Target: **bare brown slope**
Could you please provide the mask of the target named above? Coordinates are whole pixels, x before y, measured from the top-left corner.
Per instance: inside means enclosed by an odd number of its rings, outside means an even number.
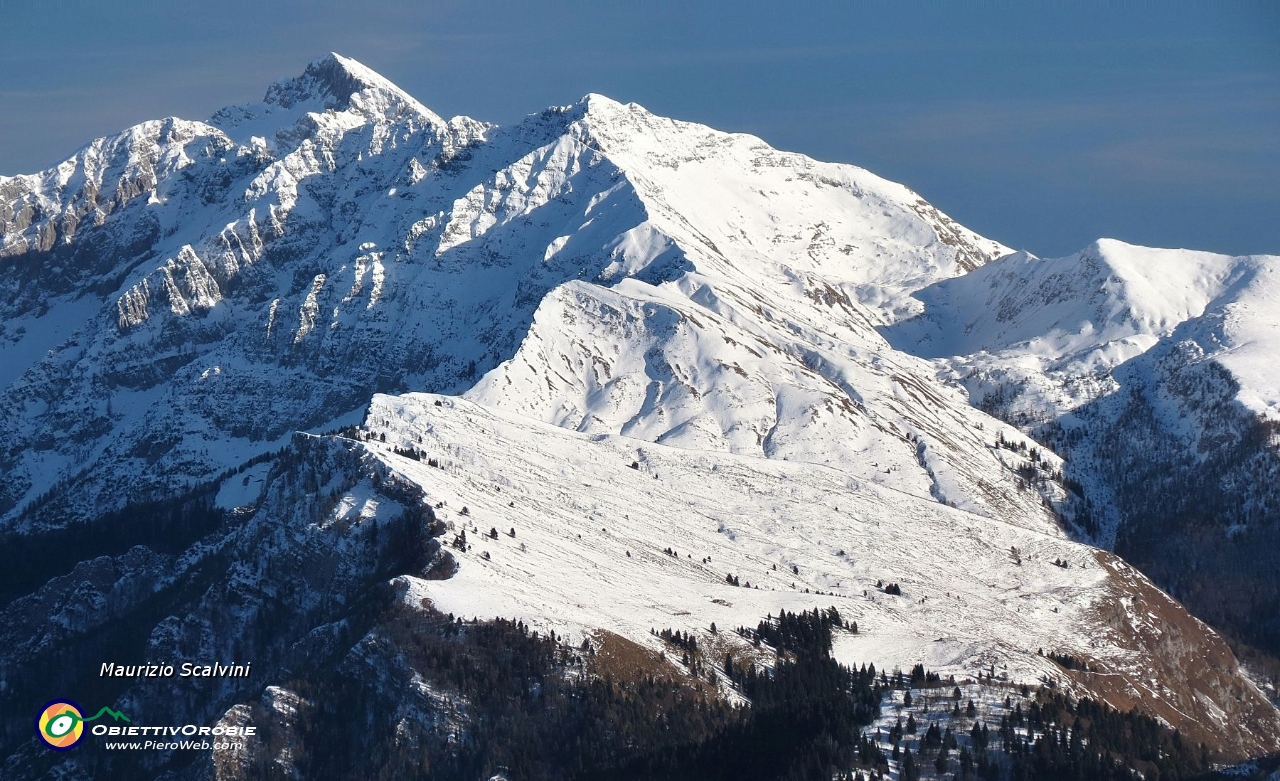
[[[1094,672],[1068,671],[1076,689],[1086,692],[1121,710],[1138,708],[1160,718],[1195,741],[1204,743],[1227,760],[1241,760],[1280,750],[1280,714],[1243,673],[1233,653],[1220,636],[1126,563],[1109,553],[1098,551],[1094,557],[1111,574],[1111,598],[1094,606],[1097,623],[1103,633],[1098,639],[1098,645],[1113,645],[1133,651],[1128,658],[1101,663]]]

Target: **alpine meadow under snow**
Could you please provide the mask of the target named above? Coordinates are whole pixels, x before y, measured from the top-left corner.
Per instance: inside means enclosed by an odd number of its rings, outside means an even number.
[[[1280,750],[1275,690],[1243,673],[1226,641],[1148,579],[1236,638],[1278,653],[1252,612],[1280,588],[1277,575],[1228,609],[1201,593],[1240,546],[1276,540],[1280,379],[1270,360],[1280,346],[1280,258],[1147,249],[1105,239],[1069,258],[1041,260],[972,233],[904,187],[852,166],[826,163],[595,95],[503,128],[461,116],[446,121],[365,66],[333,54],[269,88],[262,103],[223,109],[206,121],[156,120],[94,142],[48,172],[0,179],[0,525],[15,576],[5,592],[0,685],[36,664],[58,691],[88,686],[81,668],[104,636],[141,658],[253,659],[255,678],[154,705],[165,684],[130,681],[101,695],[162,717],[242,723],[255,708],[294,713],[306,695],[289,689],[306,657],[375,667],[374,634],[349,637],[372,584],[393,583],[399,610],[516,621],[589,647],[626,642],[672,675],[699,678],[652,629],[689,631],[713,658],[761,653],[734,630],[780,614],[833,606],[858,630],[838,632],[832,653],[842,663],[929,671],[994,687],[1051,683],[1058,691],[1148,713],[1231,761]],[[1176,484],[1140,502],[1136,462],[1188,487],[1172,527],[1152,509]],[[53,768],[52,760],[11,730],[0,766],[17,775]],[[398,719],[428,723],[439,694],[424,682]],[[212,756],[200,766],[207,777],[235,777],[235,758]],[[1233,493],[1229,519],[1200,512],[1216,491]],[[1181,539],[1217,556],[1188,574]],[[6,708],[37,694],[26,684],[0,687]],[[709,676],[715,695],[746,703],[728,677]]]

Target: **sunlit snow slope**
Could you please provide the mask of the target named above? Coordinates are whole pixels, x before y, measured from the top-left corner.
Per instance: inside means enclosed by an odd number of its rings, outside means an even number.
[[[1273,369],[1273,356],[1280,352],[1280,256],[1230,256],[1202,252],[1145,248],[1102,239],[1078,254],[1048,261],[1017,252],[963,277],[937,283],[914,294],[926,306],[921,314],[883,329],[895,346],[923,356],[950,358],[978,397],[1001,387],[1016,387],[1007,411],[1033,420],[1054,418],[1115,388],[1109,373],[1119,365],[1149,351],[1163,340],[1193,342],[1206,358],[1220,362],[1240,383],[1239,400],[1251,411],[1280,420],[1280,387]]]
[[[880,329],[896,348],[936,359],[940,378],[964,386],[977,405],[1035,434],[1061,442],[1073,461],[1069,472],[1086,488],[1100,543],[1111,546],[1124,519],[1116,512],[1115,480],[1104,479],[1108,473],[1132,471],[1118,462],[1117,445],[1106,438],[1117,429],[1139,438],[1132,457],[1194,470],[1197,461],[1226,446],[1226,460],[1258,459],[1257,474],[1224,476],[1247,514],[1263,524],[1275,516],[1257,482],[1269,480],[1265,457],[1254,449],[1276,447],[1252,429],[1280,422],[1280,379],[1273,358],[1280,353],[1280,256],[1237,256],[1139,247],[1102,239],[1078,254],[1046,261],[1021,253],[1010,255],[962,277],[938,282],[914,294],[925,306],[920,314]]]
[[[409,578],[408,605],[427,599],[438,609],[468,618],[519,617],[535,627],[579,638],[605,629],[660,651],[665,647],[649,630],[667,628],[693,633],[714,658],[751,649],[728,630],[753,625],[766,615],[835,605],[860,631],[840,634],[835,654],[846,662],[906,668],[918,662],[964,681],[991,667],[1005,680],[1034,683],[1047,680],[1127,709],[1138,703],[1191,736],[1244,753],[1273,745],[1280,725],[1274,710],[1254,686],[1243,679],[1225,643],[1118,558],[1054,534],[996,521],[860,480],[829,466],[668,447],[619,436],[578,434],[446,396],[376,396],[359,439],[397,473],[418,484],[448,527],[447,540],[465,531],[467,550],[450,549],[460,566],[446,581]],[[1069,673],[1040,654],[1041,649],[1088,659],[1094,673]],[[882,592],[880,584],[900,583],[900,597]]]

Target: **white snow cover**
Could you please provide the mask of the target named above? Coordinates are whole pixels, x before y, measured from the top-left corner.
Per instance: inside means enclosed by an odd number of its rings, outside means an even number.
[[[841,659],[968,674],[989,664],[1025,682],[1058,671],[1035,650],[1050,647],[1101,660],[1139,687],[1146,656],[1125,644],[1126,633],[1161,630],[1142,604],[1098,620],[1118,586],[1089,548],[1068,541],[1053,518],[1061,459],[968,403],[984,382],[1023,381],[1018,404],[1049,417],[1115,387],[1110,370],[1174,334],[1196,340],[1240,380],[1242,403],[1274,415],[1280,398],[1266,361],[1275,348],[1276,258],[1149,250],[1103,241],[1071,258],[1043,262],[965,230],[909,190],[855,167],[774,150],[758,138],[665,118],[594,94],[504,129],[466,118],[443,119],[367,68],[334,54],[269,88],[262,103],[221,110],[207,122],[155,121],[95,142],[46,173],[0,179],[0,439],[0,524],[19,524],[53,492],[88,514],[152,491],[173,492],[280,446],[295,429],[330,430],[364,421],[370,449],[421,486],[472,545],[452,580],[413,582],[412,596],[457,614],[513,617],[576,634],[605,628],[650,645],[649,629],[751,626],[767,614],[834,604],[863,631],[838,643]],[[227,509],[257,502],[261,470],[229,477],[216,498]],[[903,597],[880,594],[875,581],[901,583]],[[422,462],[394,454],[397,446],[423,452]],[[1143,696],[1175,696],[1151,684]],[[1044,478],[1031,488],[1017,470]]]
[[[1108,428],[1134,403],[1149,410],[1159,429],[1193,459],[1211,439],[1255,416],[1280,421],[1280,380],[1273,357],[1280,353],[1280,255],[1232,256],[1203,252],[1139,247],[1102,239],[1075,255],[1046,261],[1017,252],[961,277],[940,281],[913,294],[925,306],[920,314],[879,329],[896,348],[935,359],[936,377],[965,388],[973,401],[1034,433],[1044,423],[1066,426],[1077,439],[1074,474],[1093,504],[1097,543],[1110,548],[1116,541],[1120,520],[1109,499],[1109,488],[1090,468],[1108,449],[1101,442]],[[1198,393],[1233,402],[1234,410],[1218,405],[1205,406]]]
[[[467,617],[512,617],[578,635],[602,627],[644,643],[650,628],[708,629],[753,626],[767,614],[835,605],[861,628],[837,649],[843,660],[907,666],[916,662],[964,676],[993,661],[1020,680],[1033,680],[1056,669],[1036,652],[1044,646],[1107,654],[1085,615],[1105,591],[1106,573],[1093,559],[1093,549],[1065,540],[1052,526],[1033,530],[975,515],[852,477],[839,468],[663,446],[618,436],[575,433],[447,396],[375,396],[365,426],[374,436],[366,445],[425,490],[439,517],[466,534],[473,548],[462,554],[458,575],[444,581],[415,581],[414,598],[429,597],[439,609]],[[882,594],[876,581],[900,583],[903,597]],[[421,462],[394,454],[396,448],[416,450]],[[739,577],[742,588],[726,584],[726,574]],[[1068,569],[1051,564],[1055,559],[1069,561]]]
[[[460,568],[445,581],[406,577],[405,604],[416,606],[427,600],[438,610],[466,618],[519,618],[535,628],[564,635],[574,644],[604,629],[661,652],[665,647],[650,629],[688,630],[705,648],[742,650],[747,644],[730,634],[736,626],[755,626],[765,615],[833,606],[860,631],[838,633],[834,654],[845,663],[875,663],[881,670],[917,664],[964,681],[993,666],[999,679],[1030,684],[1051,679],[1079,694],[1099,695],[1066,676],[1041,650],[1072,654],[1099,668],[1110,691],[1214,722],[1225,730],[1230,717],[1213,705],[1217,685],[1206,681],[1161,682],[1143,636],[1179,645],[1182,635],[1165,621],[1181,609],[1165,597],[1160,605],[1130,590],[1143,576],[1110,556],[1066,539],[1051,524],[1037,530],[985,517],[858,479],[830,466],[660,445],[621,436],[575,432],[445,395],[375,396],[360,438],[369,450],[420,487],[448,527],[445,543],[465,532],[467,549],[450,548]],[[879,584],[899,583],[902,595],[883,594]],[[1256,688],[1241,680],[1252,702],[1263,702]]]
[[[773,149],[759,139],[664,118],[595,94],[504,129],[460,117],[446,122],[392,84],[349,59],[331,54],[269,88],[262,103],[219,110],[208,123],[152,122],[92,144],[53,172],[0,180],[0,258],[48,257],[48,294],[35,301],[21,278],[0,299],[0,356],[19,360],[0,396],[0,426],[14,447],[0,457],[9,481],[0,491],[0,508],[11,523],[56,485],[75,483],[85,512],[213,476],[281,443],[293,429],[325,430],[358,420],[372,392],[394,388],[462,393],[489,371],[472,398],[582,430],[617,431],[674,444],[842,465],[861,477],[1015,521],[1047,517],[1039,494],[1018,491],[1013,473],[991,446],[1001,425],[970,409],[963,395],[934,381],[930,365],[891,350],[875,329],[919,309],[912,290],[979,266],[1009,250],[957,225],[906,188],[852,166],[823,163]],[[612,333],[612,311],[634,321],[634,339]],[[597,355],[598,378],[582,371],[586,354]],[[76,284],[67,284],[58,263],[72,265]],[[101,225],[89,236],[84,212]]]
[[[1074,255],[1046,261],[1023,253],[1012,254],[962,277],[937,283],[914,294],[926,307],[921,315],[882,329],[895,347],[920,355],[947,359],[978,393],[982,376],[1027,382],[1021,407],[1032,416],[1054,417],[1115,388],[1109,372],[1168,338],[1193,341],[1205,357],[1224,365],[1241,385],[1238,400],[1250,410],[1280,420],[1280,386],[1272,357],[1280,353],[1280,255],[1232,256],[1204,252],[1140,247],[1105,238]]]

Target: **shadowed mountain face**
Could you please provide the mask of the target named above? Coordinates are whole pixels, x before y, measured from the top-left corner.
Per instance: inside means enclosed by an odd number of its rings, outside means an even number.
[[[1106,416],[1127,366],[1163,355],[1152,344],[1265,276],[1270,260],[1178,256],[1205,293],[1144,279],[1144,262],[1105,242],[1070,262],[1031,259],[962,228],[908,189],[851,166],[828,164],[593,95],[504,129],[466,118],[443,119],[366,67],[333,54],[269,88],[262,103],[223,109],[206,122],[156,120],[91,144],[54,170],[0,180],[0,510],[7,569],[5,679],[43,659],[38,675],[2,694],[19,712],[49,686],[125,703],[150,720],[251,720],[302,695],[286,688],[340,660],[347,671],[394,662],[371,629],[393,610],[512,619],[582,640],[603,631],[655,654],[665,647],[649,629],[679,623],[721,651],[747,651],[708,626],[754,625],[764,615],[836,604],[865,628],[832,651],[842,662],[936,669],[962,679],[983,668],[1007,684],[1043,681],[1126,709],[1138,705],[1232,759],[1277,748],[1280,717],[1214,633],[1119,560],[1069,539],[1062,516],[1106,543],[1126,524],[1126,494],[1103,479],[1113,447],[1100,440],[1065,464],[1054,451]],[[256,660],[253,679],[181,691],[166,683],[96,683],[86,669],[103,646],[127,661],[223,656]],[[23,773],[54,766],[15,724],[5,732],[7,769]],[[405,724],[443,724],[442,706],[425,683]],[[180,773],[190,762],[156,758],[129,768],[143,774]],[[1063,668],[1041,649],[1089,661],[1083,672]],[[742,693],[713,674],[709,691],[732,702]],[[405,671],[354,675],[376,690]],[[1156,384],[1180,393],[1176,370]]]

